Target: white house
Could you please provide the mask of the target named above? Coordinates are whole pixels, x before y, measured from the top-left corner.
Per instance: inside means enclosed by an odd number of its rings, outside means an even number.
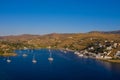
[[[105,49],[110,50],[112,49],[112,46],[110,46]]]

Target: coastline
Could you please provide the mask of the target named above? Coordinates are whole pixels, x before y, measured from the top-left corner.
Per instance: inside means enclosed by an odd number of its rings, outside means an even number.
[[[6,57],[11,56],[17,56],[17,54],[15,53],[5,53],[0,56],[2,56]]]

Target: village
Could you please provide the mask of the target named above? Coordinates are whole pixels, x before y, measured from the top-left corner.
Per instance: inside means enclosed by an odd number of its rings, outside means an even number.
[[[86,49],[79,51],[75,51],[75,53],[73,53],[81,57],[87,56],[88,57],[99,59],[109,60],[112,59],[120,59],[120,43],[113,41],[103,40],[105,41],[100,42],[102,41],[91,44],[89,46],[88,45]],[[92,38],[91,39],[92,41]]]

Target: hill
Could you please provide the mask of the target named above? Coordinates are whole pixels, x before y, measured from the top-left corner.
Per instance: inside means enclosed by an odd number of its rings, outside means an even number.
[[[98,33],[111,34],[120,34],[120,30],[115,30],[117,31],[92,31],[87,33]]]

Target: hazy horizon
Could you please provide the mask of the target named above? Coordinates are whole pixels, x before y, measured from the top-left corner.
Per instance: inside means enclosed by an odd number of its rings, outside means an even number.
[[[15,0],[0,0],[0,36],[12,35],[27,34],[36,34],[40,35],[52,33],[83,33],[91,31],[109,31],[120,30],[120,4],[119,6],[120,1],[118,0],[74,0],[46,0],[42,1],[34,0],[19,0],[21,1]]]

